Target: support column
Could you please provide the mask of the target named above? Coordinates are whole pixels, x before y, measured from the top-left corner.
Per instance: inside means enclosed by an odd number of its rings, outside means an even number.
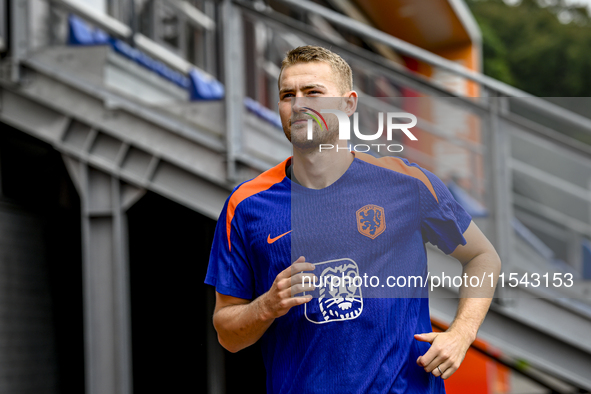
[[[10,81],[14,83],[20,82],[21,77],[20,66],[20,62],[27,54],[29,42],[29,17],[28,12],[29,2],[26,0],[9,0],[10,10],[11,31],[10,40],[10,60],[11,64],[10,75]]]
[[[244,52],[242,16],[239,9],[233,5],[231,0],[224,0],[222,4],[223,38],[224,73],[226,133],[227,167],[227,179],[232,182],[237,180],[236,160],[242,148],[241,137],[244,125],[243,121],[244,79]]]
[[[512,232],[513,234],[512,221],[513,217],[512,200],[512,178],[510,161],[511,157],[509,145],[510,136],[507,131],[501,124],[501,114],[507,110],[508,100],[502,97],[489,97],[489,123],[490,158],[491,172],[488,172],[492,178],[494,210],[495,247],[501,259],[504,271],[511,271],[511,255],[514,250]],[[504,304],[510,290],[497,285],[496,294],[496,301]]]
[[[129,185],[123,185],[119,179],[68,157],[63,157],[67,168],[80,193],[81,205],[83,263],[86,390],[87,394],[132,394],[131,341],[128,241],[126,210],[146,192]]]

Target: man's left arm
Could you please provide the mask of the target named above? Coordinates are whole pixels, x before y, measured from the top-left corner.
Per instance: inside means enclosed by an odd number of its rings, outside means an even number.
[[[493,281],[492,285],[474,288],[464,287],[460,288],[460,297],[456,316],[449,328],[444,332],[434,332],[415,335],[415,339],[431,343],[430,349],[417,359],[417,364],[424,368],[426,372],[447,379],[458,369],[472,343],[476,338],[478,330],[485,317],[491,303],[501,266],[501,261],[494,247],[472,220],[464,235],[467,245],[459,245],[450,255],[460,261],[463,266],[462,277],[470,278],[475,276],[482,280],[483,272],[486,279],[492,274]]]

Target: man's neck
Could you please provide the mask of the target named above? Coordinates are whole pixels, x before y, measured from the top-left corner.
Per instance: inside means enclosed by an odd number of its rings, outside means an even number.
[[[321,189],[326,187],[337,181],[347,170],[354,159],[354,155],[344,146],[339,146],[339,151],[337,152],[336,147],[328,151],[318,152],[304,152],[300,151],[294,147],[292,166],[292,170],[295,177],[302,186],[312,189]]]

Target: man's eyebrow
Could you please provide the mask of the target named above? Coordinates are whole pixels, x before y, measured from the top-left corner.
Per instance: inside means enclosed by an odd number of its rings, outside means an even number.
[[[316,88],[321,88],[325,89],[325,86],[321,84],[311,84],[303,87],[304,91],[305,90]]]
[[[320,84],[310,84],[302,87],[302,90],[307,90],[316,88],[326,89],[326,87],[324,85]],[[280,90],[279,94],[283,94],[283,93],[292,91],[295,89],[291,88],[284,88]]]

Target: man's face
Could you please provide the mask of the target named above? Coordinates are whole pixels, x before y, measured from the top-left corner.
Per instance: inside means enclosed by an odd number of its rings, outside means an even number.
[[[338,138],[338,121],[336,116],[331,114],[323,115],[328,125],[328,131],[325,126],[319,127],[314,121],[312,141],[307,139],[307,129],[308,119],[313,119],[304,112],[310,112],[303,107],[313,108],[317,111],[328,108],[344,110],[345,104],[345,99],[340,97],[344,95],[339,88],[331,67],[329,63],[316,61],[305,63],[299,63],[284,69],[281,75],[280,83],[279,104],[279,111],[285,135],[294,146],[302,150],[313,150],[318,149],[319,144],[335,144]],[[322,99],[313,99],[319,97],[326,97]]]

